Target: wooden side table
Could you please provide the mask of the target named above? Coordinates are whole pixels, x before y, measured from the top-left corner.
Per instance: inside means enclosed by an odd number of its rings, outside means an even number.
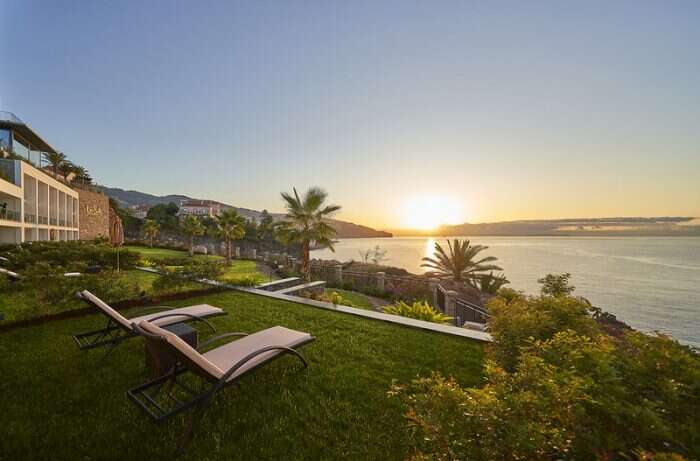
[[[175,365],[177,361],[175,356],[161,341],[147,338],[145,348],[145,359],[146,367],[150,369],[154,377],[158,377],[162,376],[171,370]],[[161,328],[163,328],[177,335],[188,344],[196,349],[198,345],[198,331],[185,323],[178,323]]]

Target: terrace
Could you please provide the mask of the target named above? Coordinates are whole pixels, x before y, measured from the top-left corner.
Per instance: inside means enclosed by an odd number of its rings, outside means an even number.
[[[173,303],[178,306],[207,303],[224,308],[229,315],[213,321],[219,331],[255,331],[278,324],[315,334],[318,340],[303,351],[310,365],[306,371],[296,372],[296,363],[286,357],[244,379],[240,388],[218,395],[188,450],[188,459],[204,459],[214,454],[235,454],[242,459],[273,459],[306,458],[330,458],[398,459],[404,457],[408,442],[405,431],[396,429],[404,424],[400,408],[385,396],[392,379],[406,380],[435,370],[454,376],[465,385],[475,385],[481,380],[482,345],[473,341],[406,328],[243,293],[229,292]],[[37,459],[80,455],[102,459],[119,452],[122,459],[159,459],[171,452],[185,424],[184,417],[157,427],[126,400],[125,391],[149,378],[143,364],[143,343],[136,339],[119,348],[104,366],[98,365],[99,355],[77,350],[70,335],[103,325],[103,317],[95,315],[79,319],[60,321],[1,334],[0,353],[4,362],[0,393],[14,396],[4,404],[0,424],[8,430],[0,451],[7,455],[30,454]]]
[[[216,396],[187,451],[185,459],[214,459],[234,456],[241,459],[397,459],[406,457],[410,442],[400,404],[386,396],[393,379],[404,381],[435,371],[454,376],[464,386],[478,385],[482,380],[483,345],[478,341],[416,329],[240,291],[227,291],[166,303],[175,307],[205,303],[223,308],[229,315],[211,320],[220,333],[235,331],[254,332],[277,324],[313,334],[318,340],[303,349],[310,367],[300,372],[296,362],[287,356],[244,378],[240,384]],[[3,361],[0,395],[6,396],[0,416],[0,425],[7,430],[0,447],[0,458],[51,459],[87,458],[170,459],[189,415],[179,416],[161,425],[154,424],[129,402],[124,392],[150,378],[144,364],[144,342],[138,338],[121,345],[104,364],[99,364],[101,353],[80,351],[74,344],[72,334],[104,325],[104,316],[88,315],[82,317],[53,321],[0,333],[0,355]],[[132,275],[147,287],[154,276],[134,271]],[[249,273],[250,267],[234,264],[234,272]]]

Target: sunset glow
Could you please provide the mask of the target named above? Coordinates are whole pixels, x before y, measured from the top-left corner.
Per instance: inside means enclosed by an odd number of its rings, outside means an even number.
[[[465,221],[463,207],[461,203],[452,197],[432,195],[422,195],[412,197],[406,200],[402,208],[402,226],[406,228],[421,230],[432,230],[443,224],[458,224]]]

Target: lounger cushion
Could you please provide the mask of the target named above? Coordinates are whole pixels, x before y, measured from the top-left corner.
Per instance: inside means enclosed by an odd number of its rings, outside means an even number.
[[[185,316],[171,316],[173,314],[184,313],[204,318],[215,315],[220,315],[224,313],[223,309],[205,304],[201,304],[187,307],[158,312],[146,315],[130,318],[129,321],[137,324],[143,321],[150,321],[154,318],[165,315],[169,315],[169,316],[152,322],[160,326],[165,326],[193,320],[191,317]]]
[[[22,277],[17,273],[6,269],[0,268],[0,274],[2,274],[6,276],[12,280],[20,280]]]
[[[216,348],[203,354],[204,358],[222,370],[228,370],[235,364],[249,354],[268,346],[284,346],[292,349],[312,340],[312,336],[307,333],[293,330],[280,326],[276,326],[255,333]],[[253,358],[235,372],[228,380],[234,379],[254,367],[284,352],[280,350],[266,352]]]
[[[80,293],[83,297],[101,310],[108,316],[126,328],[132,330],[131,323],[139,323],[143,320],[149,321],[150,319],[165,315],[177,313],[184,313],[200,317],[207,317],[215,315],[220,315],[224,313],[222,309],[205,304],[157,312],[129,319],[126,318],[98,297],[85,289]],[[155,321],[156,325],[165,326],[177,323],[194,320],[190,317],[186,316],[169,316]]]
[[[224,372],[215,365],[209,361],[201,354],[175,334],[149,322],[141,320],[138,324],[139,328],[151,334],[159,336],[168,342],[172,346],[203,371],[218,379],[222,377]]]
[[[81,296],[97,307],[116,322],[120,324],[127,329],[130,330],[132,329],[131,322],[110,306],[99,298],[87,290],[80,291]]]

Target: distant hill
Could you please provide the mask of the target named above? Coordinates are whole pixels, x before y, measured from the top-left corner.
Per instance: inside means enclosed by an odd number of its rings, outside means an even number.
[[[593,218],[542,220],[526,220],[503,222],[470,224],[466,223],[457,225],[441,226],[436,230],[428,232],[430,235],[449,236],[575,236],[700,236],[700,219],[689,217],[634,217],[632,218]],[[409,235],[417,235],[414,231],[397,231],[396,234]],[[417,234],[427,234],[425,231]]]
[[[187,200],[198,200],[201,198],[194,198],[183,195],[170,195],[158,196],[137,191],[100,186],[100,189],[107,195],[112,198],[125,207],[138,206],[152,206],[160,204],[166,204],[172,202],[178,204],[182,201]],[[336,230],[338,234],[338,238],[365,238],[392,237],[391,233],[376,230],[369,227],[339,220],[332,219],[328,221]],[[256,210],[229,205],[221,202],[222,205],[235,209],[239,214],[247,219],[256,220],[260,218],[261,212]],[[280,219],[285,215],[278,213],[269,213],[276,219]]]

